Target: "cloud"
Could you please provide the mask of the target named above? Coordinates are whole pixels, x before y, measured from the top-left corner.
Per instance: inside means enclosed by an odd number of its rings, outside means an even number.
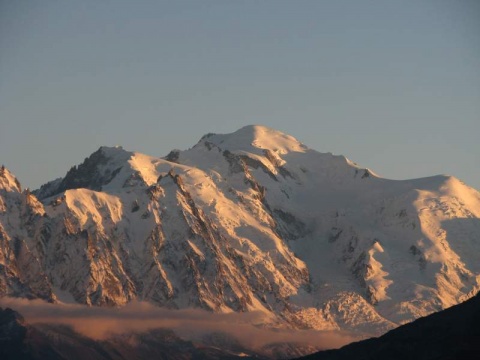
[[[184,339],[191,340],[201,339],[205,334],[216,332],[222,332],[234,337],[244,346],[251,349],[259,349],[266,345],[273,343],[303,343],[320,349],[335,348],[359,339],[350,334],[338,331],[297,330],[263,328],[259,326],[269,318],[263,312],[231,313],[213,313],[198,309],[186,309],[176,310],[161,308],[145,302],[134,301],[121,308],[112,308],[90,307],[78,304],[53,304],[38,300],[31,300],[5,297],[0,300],[0,307],[9,307],[21,313],[29,323],[54,323],[70,325],[78,332],[89,337],[97,339],[104,339],[115,334],[134,332],[142,332],[158,328],[166,328],[171,329]]]

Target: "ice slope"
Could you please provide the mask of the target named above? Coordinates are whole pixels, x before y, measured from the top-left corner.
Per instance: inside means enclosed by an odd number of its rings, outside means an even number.
[[[312,150],[286,134],[261,126],[247,126],[231,134],[207,134],[191,150],[173,151],[164,158],[156,158],[122,149],[102,147],[64,177],[43,186],[35,193],[44,205],[36,202],[42,220],[35,222],[29,234],[21,223],[9,228],[7,245],[15,235],[25,241],[44,273],[54,297],[72,299],[85,304],[117,306],[138,299],[174,308],[199,307],[221,312],[240,311],[262,311],[267,325],[322,329],[343,329],[380,333],[397,325],[453,305],[470,297],[479,289],[480,261],[480,194],[454,177],[443,176],[401,181],[383,179],[343,157]],[[22,196],[7,175],[4,197]],[[6,285],[4,295],[14,292]],[[7,210],[6,217],[17,217]]]

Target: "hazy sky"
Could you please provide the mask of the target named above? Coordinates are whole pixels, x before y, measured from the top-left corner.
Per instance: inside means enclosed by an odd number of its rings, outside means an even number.
[[[446,173],[454,175],[480,190],[480,0],[329,1],[233,0],[203,1],[104,1],[0,0],[0,161],[16,174],[22,184],[33,188],[64,173],[102,145],[119,145],[154,156],[165,156],[172,148],[189,149],[207,132],[228,133],[248,124],[262,124],[289,133],[310,147],[322,152],[341,154],[385,177],[401,179]]]

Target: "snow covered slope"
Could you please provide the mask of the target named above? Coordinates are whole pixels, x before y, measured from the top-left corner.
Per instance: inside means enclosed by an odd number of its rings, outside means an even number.
[[[320,153],[308,148],[292,137],[262,126],[247,126],[229,135],[207,134],[189,151],[173,151],[163,159],[115,148],[102,147],[64,177],[48,183],[35,192],[41,203],[31,194],[23,192],[6,169],[0,177],[1,266],[8,270],[0,281],[0,294],[37,297],[60,301],[72,301],[94,305],[122,305],[134,299],[144,300],[172,308],[199,307],[219,312],[262,311],[267,325],[320,329],[343,329],[380,333],[410,320],[456,304],[474,295],[480,289],[480,193],[454,177],[443,176],[401,181],[383,179],[343,157]],[[26,264],[38,267],[38,271],[21,270]]]

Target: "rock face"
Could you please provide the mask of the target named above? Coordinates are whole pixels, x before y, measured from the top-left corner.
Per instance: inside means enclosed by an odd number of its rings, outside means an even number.
[[[374,338],[350,344],[340,349],[320,352],[301,358],[305,360],[382,360],[386,359],[399,360],[407,359],[418,360],[480,359],[480,329],[478,325],[480,321],[480,294],[463,303],[442,311],[417,320],[393,330],[378,338]]]
[[[262,126],[249,126],[227,135],[206,134],[191,150],[173,151],[165,158],[157,158],[117,148],[102,147],[79,165],[72,168],[65,177],[46,184],[33,193],[21,189],[17,180],[4,168],[0,174],[0,296],[16,296],[103,306],[121,306],[135,298],[171,308],[198,307],[218,312],[238,312],[259,311],[265,314],[265,325],[332,330],[342,329],[379,334],[398,325],[456,304],[473,296],[479,288],[480,258],[480,194],[454,177],[443,176],[401,181],[383,179],[343,157],[311,150],[290,136]]]
[[[43,268],[36,250],[36,239],[43,230],[46,220],[44,206],[27,190],[22,192],[19,181],[3,166],[0,170],[0,296],[10,295],[31,298],[40,298],[50,301],[54,299],[51,284]]]

